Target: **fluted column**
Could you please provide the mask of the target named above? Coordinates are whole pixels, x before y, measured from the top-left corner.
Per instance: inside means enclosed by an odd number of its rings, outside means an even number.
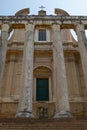
[[[4,68],[6,56],[7,49],[8,39],[8,35],[9,25],[7,24],[2,24],[1,29],[1,34],[0,47],[0,88],[2,85],[2,81]]]
[[[33,24],[29,24],[25,26],[26,30],[25,35],[24,55],[23,66],[23,88],[19,105],[19,109],[17,115],[17,116],[22,117],[28,117],[32,118],[34,117],[32,113],[32,96],[33,80],[33,63],[34,47],[34,41],[33,37],[34,39],[33,35],[34,37],[33,32]]]
[[[67,117],[71,117],[70,109],[69,104],[68,94],[67,87],[67,83],[66,74],[64,60],[63,50],[62,43],[61,35],[60,26],[59,24],[53,24],[53,59],[54,65],[53,63],[54,69],[55,80],[56,84],[55,82],[56,87],[55,85],[56,93],[56,111],[54,117],[55,118]]]
[[[84,28],[84,25],[78,24],[76,27],[76,31],[78,39],[78,44],[81,58],[82,64],[83,73],[85,82],[86,90],[87,92],[87,41]]]

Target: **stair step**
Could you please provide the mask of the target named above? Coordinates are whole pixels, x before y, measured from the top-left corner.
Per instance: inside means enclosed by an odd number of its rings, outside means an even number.
[[[46,119],[42,120],[36,119],[16,118],[0,118],[0,130],[87,130],[87,119],[61,119],[57,120],[53,119]]]

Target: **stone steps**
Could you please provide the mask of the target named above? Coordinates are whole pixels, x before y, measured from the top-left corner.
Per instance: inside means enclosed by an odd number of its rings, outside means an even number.
[[[87,130],[87,119],[57,119],[59,120],[53,119],[41,119],[43,120],[36,119],[16,118],[0,118],[0,130]]]

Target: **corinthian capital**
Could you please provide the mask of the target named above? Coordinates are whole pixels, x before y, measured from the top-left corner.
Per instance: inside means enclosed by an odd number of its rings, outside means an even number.
[[[9,25],[7,24],[2,24],[1,29],[3,31],[8,32],[9,30]]]

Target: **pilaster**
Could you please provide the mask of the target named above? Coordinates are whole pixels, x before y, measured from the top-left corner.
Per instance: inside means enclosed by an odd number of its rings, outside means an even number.
[[[70,92],[70,98],[79,97],[80,95],[79,86],[78,77],[76,65],[75,59],[74,55],[73,55],[66,57],[66,64],[67,76],[68,80],[67,78],[68,84],[69,85],[68,88]]]
[[[15,56],[11,55],[10,57],[9,68],[8,66],[8,71],[7,84],[5,92],[6,91],[5,93],[7,94],[4,96],[9,97],[11,96],[12,87],[12,83],[14,76],[13,78],[14,72],[14,62]]]

